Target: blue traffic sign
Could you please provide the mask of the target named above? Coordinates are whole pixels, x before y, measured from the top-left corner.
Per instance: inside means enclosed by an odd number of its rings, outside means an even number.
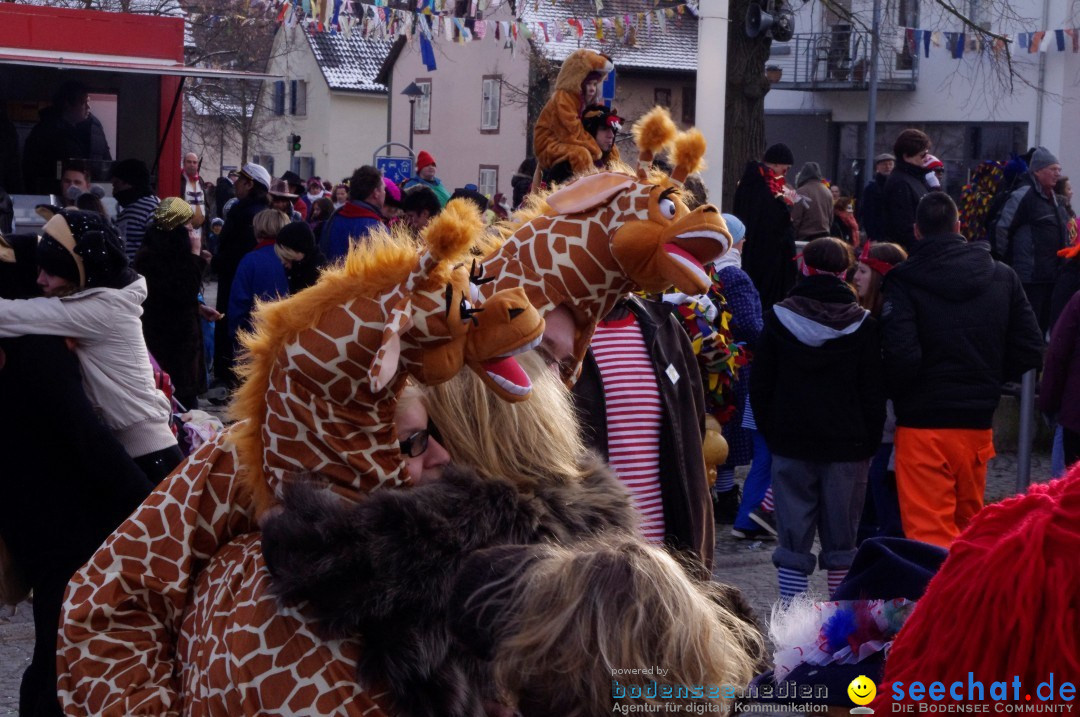
[[[413,160],[408,157],[393,157],[381,156],[376,158],[376,167],[388,178],[394,183],[399,185],[412,176],[413,170]]]

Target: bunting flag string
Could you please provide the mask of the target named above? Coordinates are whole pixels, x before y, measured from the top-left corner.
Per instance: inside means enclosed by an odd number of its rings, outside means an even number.
[[[490,5],[489,0],[470,0],[468,4],[472,16],[465,17],[449,15],[446,0],[412,0],[410,10],[387,7],[387,0],[360,2],[356,0],[286,0],[276,15],[277,22],[288,27],[303,26],[307,31],[338,33],[349,36],[356,31],[366,38],[391,39],[401,36],[415,39],[419,34],[429,43],[443,40],[461,44],[490,38],[513,45],[524,40],[535,39],[545,43],[592,37],[601,42],[615,42],[633,46],[641,36],[650,36],[656,33],[667,34],[670,22],[680,22],[687,11],[696,17],[696,9],[688,3],[636,13],[606,16],[576,17],[529,21],[519,19],[511,21],[475,18],[476,10],[482,11]],[[603,10],[603,0],[595,0],[598,13]]]
[[[984,43],[984,36],[968,32],[942,31],[905,27],[901,27],[902,45],[911,54],[930,58],[932,48],[944,48],[952,59],[962,59],[967,51],[980,53],[988,49],[996,56],[1004,51],[1007,43],[1015,43],[1021,53],[1047,53],[1052,49],[1058,52],[1080,53],[1080,28],[1063,28],[1050,30],[1028,31],[996,38],[988,45]]]

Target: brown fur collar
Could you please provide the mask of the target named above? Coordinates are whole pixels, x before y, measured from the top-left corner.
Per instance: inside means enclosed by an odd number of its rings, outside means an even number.
[[[586,479],[569,484],[555,479],[528,495],[508,480],[480,478],[470,470],[451,467],[441,481],[413,488],[375,492],[359,503],[346,503],[308,484],[289,485],[284,496],[284,511],[265,522],[262,548],[278,594],[289,603],[305,600],[331,636],[359,638],[364,643],[359,673],[363,682],[388,687],[402,713],[414,716],[483,716],[483,666],[450,637],[447,612],[451,588],[463,561],[475,551],[495,545],[536,543],[546,541],[570,542],[613,530],[636,531],[637,519],[625,488],[601,461],[592,458]]]

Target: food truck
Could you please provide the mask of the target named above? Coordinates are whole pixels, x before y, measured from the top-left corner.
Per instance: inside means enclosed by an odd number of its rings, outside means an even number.
[[[0,185],[14,200],[17,226],[22,230],[35,223],[33,206],[56,201],[62,163],[76,159],[90,168],[92,183],[110,193],[109,174],[112,160],[138,158],[148,165],[159,197],[180,194],[181,134],[184,82],[188,77],[255,79],[270,79],[265,75],[184,65],[185,19],[178,17],[60,8],[0,2]],[[75,150],[56,142],[26,144],[36,125],[48,119],[57,92],[74,82],[86,87],[94,139],[92,156],[68,157]]]

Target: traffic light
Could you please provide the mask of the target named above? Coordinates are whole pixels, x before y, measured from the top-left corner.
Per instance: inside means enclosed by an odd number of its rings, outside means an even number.
[[[297,134],[291,134],[288,138],[288,148],[290,152],[300,151],[301,147],[301,136]]]

